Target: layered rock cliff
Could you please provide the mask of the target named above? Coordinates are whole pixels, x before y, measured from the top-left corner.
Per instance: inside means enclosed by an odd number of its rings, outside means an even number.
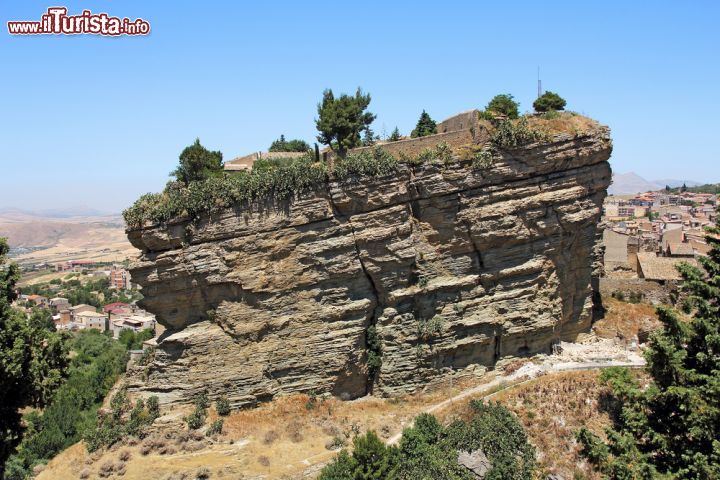
[[[168,329],[159,339],[153,360],[132,381],[132,390],[158,394],[164,403],[189,401],[194,393],[206,389],[211,395],[226,394],[235,405],[254,404],[279,394],[328,392],[351,399],[371,392],[386,395],[414,390],[450,373],[492,366],[499,358],[549,351],[556,340],[571,340],[591,324],[593,252],[602,202],[611,179],[609,163],[611,144],[607,128],[598,126],[581,133],[555,135],[551,141],[500,152],[492,168],[477,171],[467,162],[432,162],[416,166],[402,164],[398,174],[341,184],[332,182],[315,194],[303,196],[280,209],[264,206],[231,209],[195,220],[181,219],[162,226],[149,226],[127,232],[132,243],[143,252],[131,269],[132,279],[143,287],[143,305]],[[368,368],[369,350],[381,357],[379,369]]]

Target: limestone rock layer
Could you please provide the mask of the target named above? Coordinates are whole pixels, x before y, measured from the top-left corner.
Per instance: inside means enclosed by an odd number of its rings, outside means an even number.
[[[143,253],[131,267],[132,279],[143,287],[143,305],[167,328],[142,375],[131,376],[131,390],[158,395],[163,403],[189,402],[194,394],[206,389],[211,397],[225,393],[236,407],[268,400],[279,394],[327,392],[350,399],[370,393],[388,395],[413,391],[448,375],[492,367],[499,358],[549,351],[554,341],[571,339],[591,326],[593,257],[602,202],[611,179],[608,161],[612,144],[605,126],[581,134],[555,136],[551,141],[502,152],[492,167],[476,171],[469,162],[432,162],[418,166],[402,165],[398,174],[337,183],[284,205],[262,204],[227,210],[195,220],[179,219],[164,226],[150,226],[127,232],[132,243]],[[380,347],[381,367],[368,369],[368,332],[375,330]]]

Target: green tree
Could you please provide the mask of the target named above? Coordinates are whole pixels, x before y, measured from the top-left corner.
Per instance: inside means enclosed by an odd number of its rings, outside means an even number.
[[[680,189],[681,194],[682,193],[687,192],[688,188],[686,184],[687,183],[683,183],[683,184]]]
[[[610,478],[670,478],[691,479],[720,478],[720,223],[713,227],[708,229],[707,243],[712,247],[707,256],[699,257],[700,268],[684,263],[678,267],[683,279],[682,290],[687,295],[681,307],[693,316],[689,321],[683,321],[671,307],[659,306],[657,312],[663,328],[653,334],[646,353],[647,365],[646,369],[653,381],[644,388],[629,374],[617,372],[605,375],[600,379],[610,386],[615,398],[613,414],[615,425],[607,431],[607,449],[603,449],[599,438],[587,430],[582,430],[577,434],[587,456]]]
[[[306,152],[310,150],[310,147],[308,143],[300,139],[286,140],[283,134],[279,139],[272,142],[271,146],[269,148],[269,152]]]
[[[371,99],[370,94],[363,94],[359,87],[354,96],[343,94],[336,100],[331,89],[324,90],[322,102],[318,104],[318,117],[315,122],[319,133],[317,137],[318,141],[328,146],[342,158],[344,158],[348,150],[361,145],[361,133],[366,130],[376,117],[374,114],[366,111]]]
[[[475,414],[469,423],[458,421],[445,428],[432,415],[422,414],[416,418],[414,426],[404,430],[398,447],[386,447],[372,431],[363,436],[356,437],[352,454],[342,451],[333,462],[324,468],[319,478],[323,480],[359,480],[381,478],[385,480],[471,480],[475,477],[463,466],[458,464],[458,451],[472,452],[481,448],[493,465],[485,478],[489,480],[515,479],[520,480],[531,480],[534,470],[534,451],[517,419],[506,409],[498,404],[488,404],[472,401],[471,406]]]
[[[402,139],[401,135],[397,126],[396,126],[394,130],[392,132],[388,140],[392,142],[397,141]]]
[[[23,431],[19,409],[29,406],[45,407],[52,398],[55,391],[62,381],[68,362],[67,349],[63,337],[44,328],[30,323],[21,312],[13,308],[11,304],[16,297],[16,284],[19,278],[19,268],[14,264],[6,264],[6,258],[9,248],[5,238],[0,238],[0,477],[4,474],[5,462],[21,438]]]
[[[549,91],[547,91],[544,93],[534,101],[533,106],[536,112],[543,112],[564,110],[566,105],[566,101],[556,93]]]
[[[362,141],[362,145],[365,146],[371,146],[375,144],[379,138],[374,134],[373,130],[369,127],[367,127],[364,134]]]
[[[411,135],[413,138],[426,136],[431,135],[437,133],[436,128],[436,123],[425,110],[423,110],[417,123],[415,129],[412,130]]]
[[[492,98],[486,107],[486,111],[490,111],[499,114],[504,115],[511,119],[515,119],[519,117],[519,103],[515,101],[513,95],[509,94],[499,94]]]
[[[181,153],[179,157],[179,165],[171,174],[179,181],[188,186],[191,182],[205,180],[209,178],[221,176],[223,172],[222,155],[221,151],[210,151],[200,144],[198,137],[193,144],[185,148]]]
[[[44,329],[53,332],[56,330],[51,311],[46,308],[42,308],[34,307],[28,320],[29,325],[33,328],[40,329]]]
[[[665,191],[669,193],[671,191],[671,187],[668,185],[665,186]]]

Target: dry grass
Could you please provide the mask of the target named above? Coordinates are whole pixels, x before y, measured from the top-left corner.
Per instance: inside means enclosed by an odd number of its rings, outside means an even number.
[[[163,426],[162,434],[154,433],[133,446],[127,442],[114,451],[107,451],[94,455],[88,455],[82,444],[75,445],[51,461],[45,471],[38,476],[38,480],[61,478],[78,478],[82,470],[86,469],[90,478],[98,478],[100,465],[112,465],[112,478],[117,478],[119,472],[115,470],[119,459],[130,454],[123,471],[123,480],[139,480],[148,478],[169,479],[194,479],[198,468],[208,465],[212,470],[212,478],[299,478],[306,472],[331,460],[336,454],[335,449],[352,442],[353,436],[374,429],[381,438],[388,438],[399,431],[424,409],[464,390],[493,378],[489,374],[486,378],[470,377],[434,387],[426,392],[394,399],[368,398],[352,401],[317,397],[311,402],[311,397],[304,395],[283,397],[253,409],[235,411],[225,419],[223,433],[213,440],[196,431],[188,432],[179,420],[175,426]],[[188,408],[173,408],[171,414],[180,418],[190,412]],[[206,426],[218,417],[211,409]]]
[[[532,116],[528,117],[528,123],[529,127],[542,131],[550,135],[565,133],[575,135],[585,133],[598,128],[599,124],[595,121],[587,117],[570,112],[558,112],[557,115],[553,115],[549,117],[545,115]]]
[[[651,305],[642,303],[635,304],[623,302],[611,297],[604,297],[603,301],[606,311],[604,318],[596,322],[593,326],[593,330],[598,337],[605,338],[616,338],[629,341],[635,337],[645,337],[648,333],[662,327],[655,312],[655,307]]]

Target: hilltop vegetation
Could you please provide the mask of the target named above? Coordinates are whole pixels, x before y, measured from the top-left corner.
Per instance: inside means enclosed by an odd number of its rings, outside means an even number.
[[[532,142],[549,140],[549,135],[568,127],[566,119],[560,118],[555,110],[564,108],[564,101],[551,92],[546,92],[545,118],[519,118],[519,105],[510,94],[497,95],[491,99],[480,118],[488,122],[487,127],[493,132],[490,145],[469,146],[469,152],[459,155],[439,142],[436,148],[429,148],[414,157],[395,158],[379,146],[373,151],[351,152],[353,148],[375,145],[377,138],[370,127],[376,116],[367,110],[372,98],[360,89],[353,95],[341,94],[337,98],[330,89],[323,91],[322,101],[317,106],[318,117],[315,122],[319,133],[316,139],[337,154],[338,158],[331,166],[321,161],[316,143],[315,153],[304,140],[286,140],[283,135],[272,143],[269,152],[308,152],[305,156],[298,158],[270,158],[255,162],[251,171],[223,172],[222,152],[205,149],[198,139],[180,154],[178,167],[170,174],[176,178],[159,194],[147,193],[122,213],[129,228],[138,228],[146,222],[163,223],[180,216],[196,217],[203,213],[210,213],[235,205],[245,205],[253,201],[270,202],[285,202],[296,196],[322,188],[330,181],[345,181],[351,178],[387,175],[396,171],[399,163],[421,164],[438,158],[447,164],[454,156],[465,160],[472,157],[474,167],[484,169],[492,165],[491,157],[495,149],[512,149]],[[437,134],[437,123],[423,110],[411,137],[416,138]],[[396,127],[389,138],[389,142],[399,141],[402,137]]]

